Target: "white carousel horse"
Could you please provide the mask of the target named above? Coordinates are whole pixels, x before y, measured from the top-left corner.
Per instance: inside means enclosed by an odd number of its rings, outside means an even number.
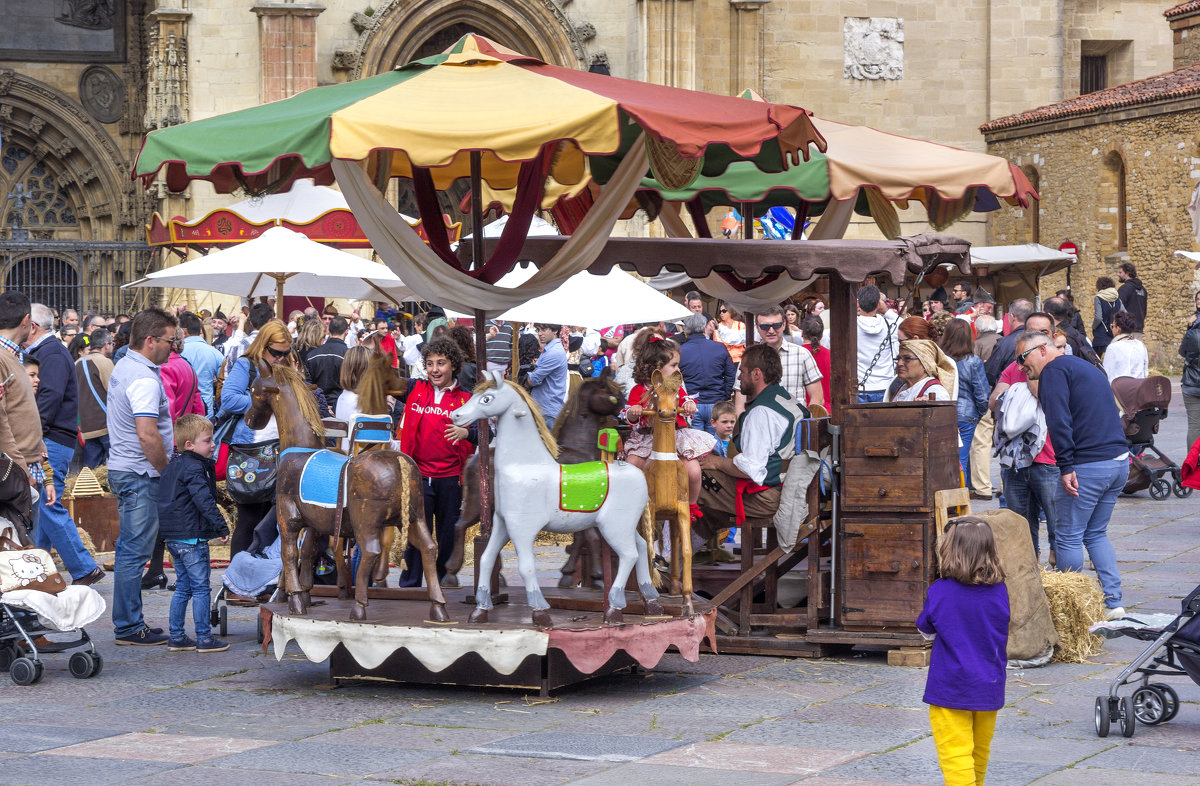
[[[537,533],[544,529],[557,533],[575,533],[595,525],[618,558],[618,567],[608,596],[605,623],[619,624],[625,601],[625,586],[631,570],[636,569],[637,582],[649,616],[664,613],[651,579],[645,538],[640,529],[647,509],[648,493],[644,473],[626,462],[559,465],[556,461],[557,446],[533,400],[520,388],[504,380],[500,372],[489,372],[486,389],[482,389],[451,415],[452,422],[463,427],[481,418],[496,418],[494,511],[492,532],[481,559],[478,575],[485,578],[476,589],[477,608],[470,617],[472,622],[486,622],[492,603],[488,581],[501,548],[512,539],[535,626],[552,627],[549,606],[537,583],[533,545]]]

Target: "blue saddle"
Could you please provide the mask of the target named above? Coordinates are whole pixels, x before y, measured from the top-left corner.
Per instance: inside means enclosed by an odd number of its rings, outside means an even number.
[[[326,508],[337,508],[339,480],[342,474],[347,468],[348,456],[329,450],[319,450],[312,453],[305,462],[299,485],[299,500],[304,503]]]

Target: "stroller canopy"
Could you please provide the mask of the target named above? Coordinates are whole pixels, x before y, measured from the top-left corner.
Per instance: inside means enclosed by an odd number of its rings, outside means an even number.
[[[1131,421],[1137,412],[1153,408],[1166,408],[1170,405],[1172,396],[1170,379],[1160,376],[1150,376],[1143,379],[1131,377],[1119,377],[1112,382],[1112,389],[1117,402],[1124,412],[1123,421]]]

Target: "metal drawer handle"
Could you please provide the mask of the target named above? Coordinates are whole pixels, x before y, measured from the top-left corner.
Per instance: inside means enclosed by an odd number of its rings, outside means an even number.
[[[890,447],[878,446],[864,446],[864,455],[867,457],[899,457],[900,453],[899,448],[894,445]]]

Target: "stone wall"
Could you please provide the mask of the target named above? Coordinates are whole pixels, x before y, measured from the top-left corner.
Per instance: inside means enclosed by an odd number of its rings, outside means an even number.
[[[1188,15],[1170,20],[1170,26],[1172,33],[1173,57],[1173,68],[1179,68],[1200,63],[1200,12],[1194,12]]]
[[[1182,103],[1158,108],[1158,114],[1139,117],[1132,111],[1074,120],[1083,127],[1014,131],[989,135],[988,150],[1019,165],[1035,167],[1041,182],[1040,224],[1042,244],[1055,247],[1068,238],[1078,246],[1081,255],[1071,274],[1071,284],[1090,336],[1096,277],[1116,277],[1119,227],[1117,181],[1113,163],[1124,161],[1128,261],[1134,264],[1150,298],[1145,337],[1154,367],[1179,372],[1178,341],[1193,310],[1193,294],[1200,286],[1192,264],[1172,252],[1197,248],[1186,207],[1200,171],[1200,106]],[[1032,242],[1030,218],[1020,209],[992,214],[987,242],[998,245]],[[1043,298],[1066,285],[1065,271],[1041,280]]]

